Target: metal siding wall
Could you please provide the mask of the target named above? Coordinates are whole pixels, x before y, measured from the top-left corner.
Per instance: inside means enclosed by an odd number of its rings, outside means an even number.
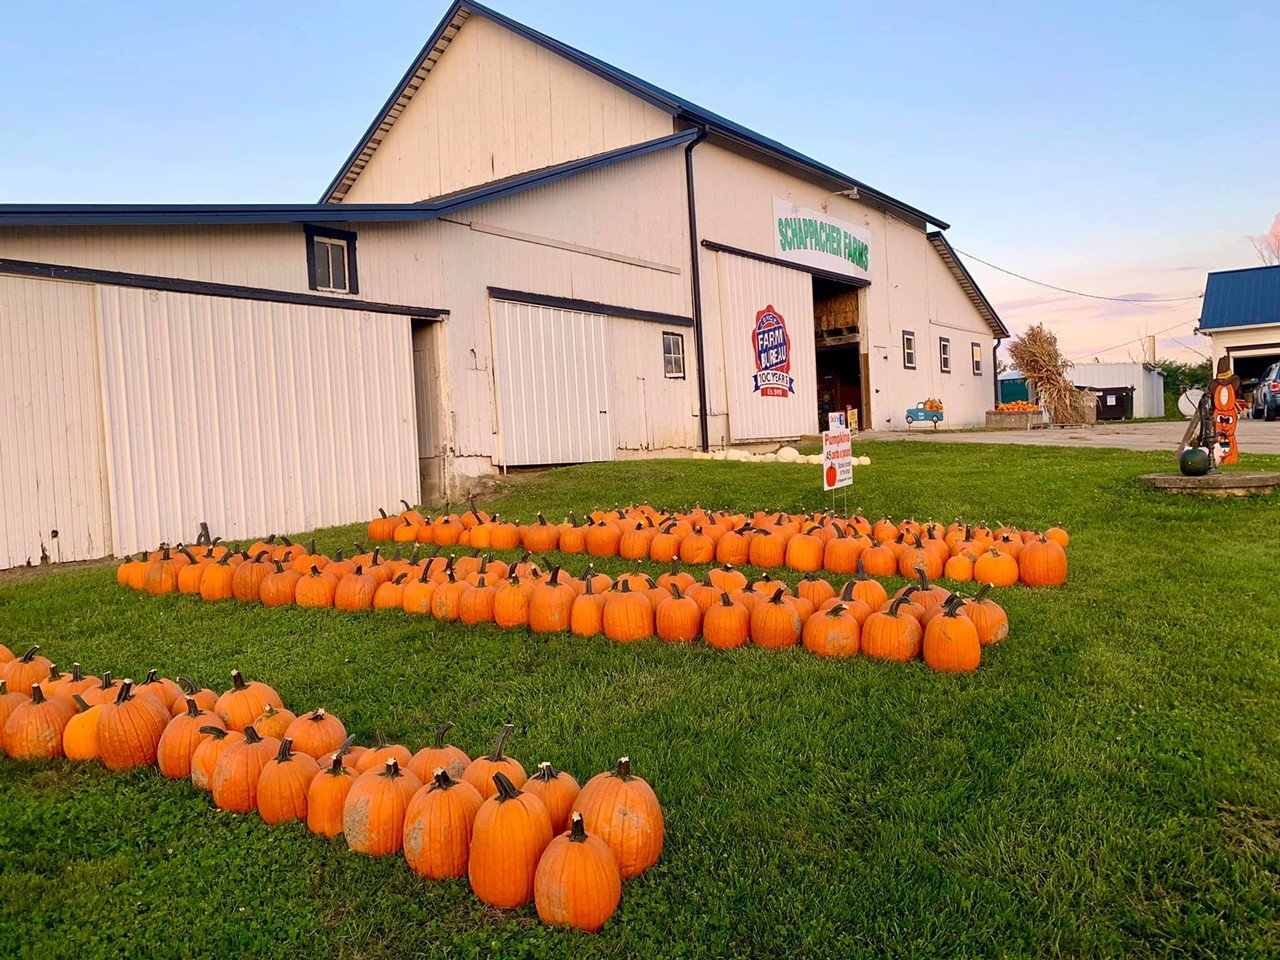
[[[104,484],[105,462],[101,395],[92,286],[8,277],[0,277],[0,455],[5,467],[0,473],[0,569],[41,561],[45,555],[52,563],[97,558],[111,553],[111,533]]]
[[[617,450],[657,451],[694,447],[698,442],[695,346],[691,328],[665,327],[659,324],[610,317],[609,322],[612,343],[610,416]],[[663,330],[681,335],[684,339],[686,374],[685,379],[668,379],[663,372]]]
[[[200,520],[208,520],[215,535],[232,539],[353,522],[404,496],[416,500],[418,477],[410,330],[407,318],[103,286],[99,288],[106,412],[110,440],[111,500],[118,554],[152,547],[159,542],[191,539]]]
[[[807,273],[720,252],[717,256],[719,299],[730,432],[734,441],[793,438],[817,432],[816,353],[814,335],[812,279]],[[788,397],[763,397],[754,391],[752,378],[756,371],[752,338],[756,314],[771,304],[784,318],[791,345],[791,375],[794,379],[795,393]]]
[[[479,15],[472,15],[457,33],[346,196],[346,202],[412,202],[673,133],[672,117],[633,95]]]
[[[610,358],[609,331],[605,316],[495,300],[491,304],[496,393],[498,400],[499,462],[508,465],[571,463],[611,460],[615,452],[610,429],[610,391],[606,366]]]

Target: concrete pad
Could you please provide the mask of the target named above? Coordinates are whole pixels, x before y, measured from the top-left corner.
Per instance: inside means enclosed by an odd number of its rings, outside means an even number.
[[[1095,427],[1083,428],[1022,430],[918,431],[910,430],[865,432],[861,436],[866,439],[887,440],[915,440],[934,443],[991,443],[1044,446],[1119,448],[1134,450],[1176,452],[1186,428],[1186,421],[1154,421],[1137,423],[1100,423]],[[1280,454],[1280,421],[1270,423],[1260,420],[1242,420],[1237,427],[1237,439],[1243,453]]]

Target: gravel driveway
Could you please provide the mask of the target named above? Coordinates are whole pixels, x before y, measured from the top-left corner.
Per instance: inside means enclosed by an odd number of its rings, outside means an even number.
[[[1176,451],[1186,427],[1185,421],[1159,421],[1155,422],[1101,424],[1093,428],[1067,429],[935,431],[927,428],[893,431],[875,431],[865,436],[876,439],[906,439],[961,443],[1003,443],[1024,445],[1117,447],[1134,450],[1161,450]],[[1259,420],[1242,420],[1236,434],[1243,453],[1280,454],[1280,421],[1269,423]]]

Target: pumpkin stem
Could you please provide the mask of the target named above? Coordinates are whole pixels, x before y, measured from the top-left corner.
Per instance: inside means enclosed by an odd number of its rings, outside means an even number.
[[[332,775],[342,775],[347,772],[343,763],[343,753],[340,751],[335,751],[332,755],[328,772]]]
[[[192,680],[184,676],[177,676],[177,682],[184,693],[188,695],[194,695],[197,691],[196,686]]]
[[[624,756],[619,758],[616,769],[612,775],[627,782],[631,777],[631,761],[629,757]]]
[[[355,735],[349,735],[336,752],[339,756],[344,756],[348,754],[355,741]]]
[[[90,705],[83,699],[79,693],[73,695],[72,699],[76,704],[80,712],[84,712],[90,709]],[[0,690],[0,695],[3,695],[3,690]]]
[[[192,696],[185,697],[186,709],[186,715],[192,717],[199,717],[203,712],[199,707],[197,703]]]
[[[534,778],[545,782],[549,782],[555,779],[559,775],[550,762],[544,761],[539,764],[539,768],[538,772],[534,774]]]
[[[77,682],[83,679],[81,664],[78,662],[73,662],[71,675],[73,680]]]
[[[209,725],[198,728],[200,733],[212,736],[218,740],[225,739],[228,735],[228,731],[220,727]]]
[[[833,618],[837,618],[847,612],[847,608],[842,604],[837,604],[827,610],[827,616]]]
[[[132,698],[131,690],[134,682],[130,679],[126,679],[121,682],[119,690],[115,701],[117,705],[123,704]]]
[[[678,600],[681,599],[681,595],[678,584],[672,583],[669,588],[673,598]]]
[[[987,594],[992,588],[992,583],[983,583],[979,590],[972,599],[976,603],[983,601]]]
[[[290,762],[292,755],[292,750],[293,740],[290,738],[284,738],[281,743],[275,759],[279,762]]]
[[[867,580],[869,578],[865,570],[864,562],[861,556],[859,556],[856,566],[856,579],[861,580]]]
[[[770,599],[771,603],[780,605],[783,601],[785,587],[779,587]]]
[[[46,698],[44,694],[40,682],[32,683],[31,703],[36,704],[40,704],[45,702]]]
[[[444,739],[446,735],[454,726],[454,722],[447,722],[437,729],[434,742],[434,749],[442,749],[445,745]]]
[[[724,591],[721,591],[721,601],[723,606],[728,607],[733,605],[733,602],[728,593]]]
[[[433,782],[429,790],[434,790],[439,789],[446,790],[456,785],[457,781],[453,780],[444,768],[435,768],[433,771]]]
[[[583,818],[580,812],[574,812],[571,817],[571,828],[569,836],[571,842],[580,843],[584,843],[587,838],[584,827]]]
[[[521,792],[507,777],[504,773],[498,772],[493,775],[493,781],[497,789],[496,797],[499,803],[519,797]]]
[[[920,589],[924,591],[929,591],[929,583],[927,579],[924,567],[921,565],[914,568],[920,583]]]
[[[103,671],[100,681],[99,689],[105,690],[109,689],[113,684],[111,670]]]
[[[231,676],[234,690],[239,691],[246,689],[248,685],[240,671],[237,669],[232,669]]]
[[[394,758],[389,758],[386,762],[385,767],[381,775],[389,779],[397,779],[403,775],[400,769],[398,761]]]
[[[506,741],[515,728],[513,723],[505,723],[496,742],[494,750],[489,759],[495,762],[505,760],[503,752]]]
[[[53,682],[62,678],[63,674],[61,674],[56,663],[50,663],[50,673],[47,682]]]
[[[255,744],[264,741],[261,736],[252,725],[247,725],[244,730],[245,739],[247,743]]]
[[[904,593],[891,602],[888,612],[892,616],[897,616],[899,612],[900,607],[907,602],[911,602],[909,593]]]
[[[30,646],[20,658],[21,662],[30,663],[41,647],[37,644]]]

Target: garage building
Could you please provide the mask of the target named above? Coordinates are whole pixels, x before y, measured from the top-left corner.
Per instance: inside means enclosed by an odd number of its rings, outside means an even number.
[[[1233,372],[1245,382],[1256,381],[1269,367],[1280,361],[1280,265],[1208,273],[1201,318],[1196,331],[1210,337],[1212,344],[1212,370],[1217,370],[1219,359],[1224,356],[1230,359]]]
[[[4,472],[0,566],[128,553],[189,536],[202,519],[227,539],[354,521],[398,500],[459,500],[477,479],[503,468],[686,453],[731,444],[775,444],[819,431],[827,409],[855,408],[862,429],[902,427],[908,408],[931,396],[944,401],[947,425],[979,425],[995,397],[994,347],[1008,332],[945,238],[945,222],[778,143],[473,2],[455,2],[316,204],[295,205],[0,205],[0,359],[8,394],[0,418],[0,441],[24,466]]]

